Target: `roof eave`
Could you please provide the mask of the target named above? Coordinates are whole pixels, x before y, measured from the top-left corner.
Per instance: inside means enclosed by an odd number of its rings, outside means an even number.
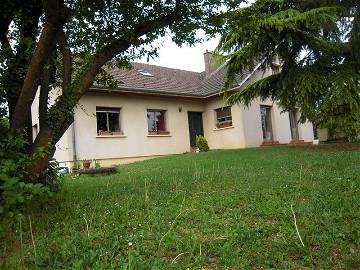
[[[139,94],[155,96],[161,96],[176,97],[189,98],[198,99],[202,99],[205,97],[202,95],[195,95],[179,93],[170,93],[165,91],[161,91],[153,89],[132,88],[122,87],[113,89],[104,87],[94,87],[94,86],[89,88],[90,91],[104,92],[111,93],[117,93],[121,92],[122,93],[135,94]]]

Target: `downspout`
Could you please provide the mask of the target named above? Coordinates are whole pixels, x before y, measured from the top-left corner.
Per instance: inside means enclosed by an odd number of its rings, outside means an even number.
[[[72,132],[72,139],[73,155],[73,160],[74,162],[77,161],[77,156],[76,141],[76,136],[75,123],[75,119],[74,117]]]

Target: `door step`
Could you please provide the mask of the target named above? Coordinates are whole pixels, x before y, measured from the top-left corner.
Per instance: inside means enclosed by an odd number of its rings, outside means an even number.
[[[311,142],[306,142],[303,140],[291,140],[289,144],[290,145],[302,145],[311,144]]]
[[[280,141],[263,141],[261,145],[260,145],[261,147],[270,146],[275,146],[282,145],[278,142]]]

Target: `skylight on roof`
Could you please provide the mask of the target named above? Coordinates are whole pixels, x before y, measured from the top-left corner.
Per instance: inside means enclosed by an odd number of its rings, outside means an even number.
[[[138,71],[141,75],[146,76],[153,77],[154,75],[148,71],[147,70],[139,69]]]

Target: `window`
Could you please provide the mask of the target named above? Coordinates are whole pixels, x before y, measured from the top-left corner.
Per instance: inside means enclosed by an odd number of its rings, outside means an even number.
[[[155,76],[154,75],[148,71],[147,70],[139,69],[138,71],[141,75],[151,77]]]
[[[123,135],[123,132],[121,131],[120,124],[120,109],[118,108],[114,108],[98,107],[96,108],[97,128],[97,135],[100,136],[119,135]]]
[[[270,106],[266,106],[260,105],[261,121],[262,126],[263,140],[266,141],[273,141],[272,120],[271,122],[271,108]]]
[[[232,121],[231,108],[230,106],[228,107],[220,108],[215,110],[216,114],[216,127],[219,128],[224,128],[233,126],[232,125]]]
[[[165,134],[169,134],[169,133],[166,129],[166,123],[165,119],[166,111],[162,110],[148,110],[147,112],[148,132],[150,135]]]

